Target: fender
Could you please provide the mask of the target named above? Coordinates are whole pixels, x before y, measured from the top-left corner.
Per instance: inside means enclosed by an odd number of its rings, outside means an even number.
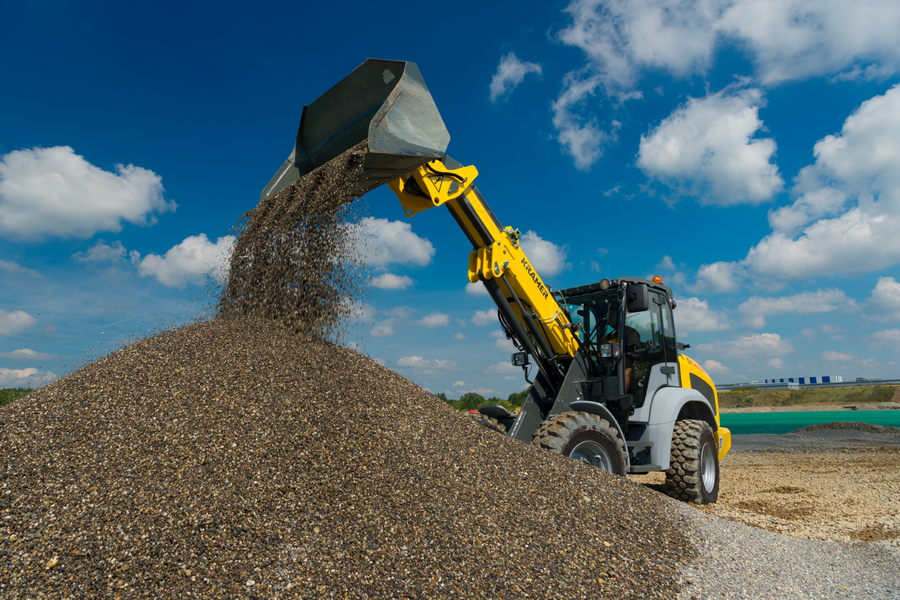
[[[627,446],[627,440],[622,429],[617,421],[603,404],[591,401],[578,400],[570,403],[569,408],[574,411],[586,412],[597,416],[608,421],[617,431],[619,436],[625,445],[626,473],[630,471],[630,458]]]
[[[719,428],[716,422],[714,409],[709,402],[700,392],[687,388],[665,387],[659,389],[653,396],[648,426],[648,437],[653,443],[651,450],[651,464],[659,465],[665,470],[670,466],[670,447],[675,423],[679,418],[702,420],[710,424],[714,432]]]

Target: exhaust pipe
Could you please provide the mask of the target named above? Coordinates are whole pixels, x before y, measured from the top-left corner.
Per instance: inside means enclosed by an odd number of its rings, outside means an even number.
[[[349,75],[303,109],[293,152],[262,191],[261,201],[365,140],[368,146],[361,178],[350,186],[357,197],[381,185],[409,173],[428,161],[444,157],[450,136],[416,64],[404,61],[368,59]]]

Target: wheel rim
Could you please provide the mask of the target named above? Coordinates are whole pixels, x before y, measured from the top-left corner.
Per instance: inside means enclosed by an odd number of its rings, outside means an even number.
[[[611,473],[613,472],[612,465],[612,461],[608,453],[604,447],[598,443],[593,441],[584,441],[576,446],[570,454],[570,458],[583,462]]]
[[[700,459],[700,468],[704,489],[708,492],[712,491],[715,485],[716,474],[715,455],[710,444],[703,444]]]

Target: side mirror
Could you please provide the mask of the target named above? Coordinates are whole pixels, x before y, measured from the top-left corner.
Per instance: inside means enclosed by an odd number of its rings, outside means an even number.
[[[530,364],[528,360],[528,354],[524,352],[512,353],[512,365],[516,366],[520,366],[524,367]]]
[[[646,284],[638,284],[630,284],[627,289],[626,297],[627,301],[627,309],[629,313],[643,312],[649,309],[649,294]]]

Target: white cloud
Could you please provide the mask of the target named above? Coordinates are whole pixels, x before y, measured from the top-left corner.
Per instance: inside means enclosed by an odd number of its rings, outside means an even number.
[[[222,284],[227,278],[229,262],[235,243],[235,236],[222,236],[214,243],[210,242],[204,233],[197,236],[191,236],[169,250],[162,256],[151,253],[141,260],[137,252],[131,252],[132,262],[137,265],[139,274],[143,276],[155,276],[159,282],[168,287],[182,287],[188,283],[201,284],[209,275]]]
[[[407,276],[397,275],[389,273],[385,273],[372,279],[370,283],[372,286],[380,289],[393,290],[398,289],[402,290],[417,283],[413,279]]]
[[[452,387],[456,387],[465,386],[466,384],[465,382],[460,380],[461,381],[457,381],[452,384]]]
[[[675,313],[676,330],[680,335],[689,332],[718,331],[732,328],[733,325],[725,313],[709,309],[708,301],[693,297],[678,301]]]
[[[132,165],[116,164],[116,173],[105,171],[91,164],[67,146],[13,151],[0,158],[0,233],[14,239],[40,240],[47,236],[72,237],[90,237],[99,231],[120,232],[123,221],[143,226],[155,224],[154,213],[174,212],[176,203],[164,201],[161,177],[152,171]]]
[[[794,189],[800,196],[793,204],[772,213],[769,220],[775,230],[751,249],[743,263],[759,281],[783,281],[841,274],[852,275],[880,270],[896,264],[900,259],[900,236],[895,235],[900,228],[900,85],[896,85],[886,93],[868,100],[846,119],[840,134],[827,136],[816,143],[814,149],[815,163],[801,170]],[[794,232],[802,228],[802,234],[794,240]]]
[[[450,321],[450,316],[439,312],[435,312],[425,316],[417,322],[420,325],[429,328],[446,327]]]
[[[72,254],[72,258],[79,262],[92,263],[112,263],[124,261],[126,250],[120,240],[110,245],[100,239],[97,243],[86,251]]]
[[[564,75],[561,93],[552,106],[559,142],[574,157],[576,167],[585,171],[602,155],[604,146],[615,136],[615,125],[611,123],[609,134],[585,106],[598,93],[618,103],[643,96],[637,88],[643,72],[663,70],[679,78],[705,73],[715,62],[716,51],[732,41],[753,63],[756,76],[765,85],[823,75],[838,75],[845,78],[883,78],[900,71],[900,47],[896,42],[896,31],[900,30],[900,6],[891,0],[848,2],[841,0],[743,0],[691,2],[680,0],[573,0],[565,10],[572,21],[556,35],[562,43],[579,48],[584,53],[585,65]]]
[[[811,314],[831,312],[842,308],[852,310],[855,306],[855,301],[839,289],[827,289],[774,298],[753,296],[738,306],[738,311],[744,315],[744,325],[753,328],[765,327],[765,316],[793,313],[798,314]]]
[[[873,349],[877,349],[886,346],[891,346],[896,349],[900,349],[900,329],[893,328],[877,332],[872,336],[875,341],[869,347]]]
[[[29,314],[21,310],[12,311],[8,312],[0,309],[0,335],[12,335],[21,332],[37,323],[37,320]]]
[[[503,337],[499,337],[494,343],[492,347],[497,350],[508,353],[517,352],[518,350],[514,345],[511,340],[507,339],[504,334]]]
[[[867,311],[873,313],[872,318],[879,321],[896,321],[900,320],[900,282],[898,282],[892,277],[880,277],[870,297],[865,306]]]
[[[393,323],[389,320],[378,324],[372,328],[369,332],[371,336],[376,337],[384,337],[396,335],[393,329]]]
[[[697,291],[705,291],[713,293],[721,293],[733,291],[740,287],[739,266],[734,263],[720,261],[710,264],[704,264],[698,270],[696,281],[693,289]]]
[[[832,362],[848,362],[853,360],[853,354],[849,353],[842,353],[835,351],[826,351],[822,353],[822,357],[826,360]]]
[[[392,317],[403,318],[407,318],[412,315],[415,311],[415,309],[405,305],[393,307],[384,313]]]
[[[51,372],[41,372],[34,368],[29,368],[18,370],[13,370],[4,368],[0,368],[0,387],[25,387],[36,388],[56,380],[58,376]]]
[[[497,322],[497,312],[490,310],[484,311],[476,311],[470,321],[477,326],[493,324]]]
[[[642,135],[637,163],[645,174],[668,185],[676,195],[697,197],[702,204],[726,206],[760,203],[771,199],[784,185],[777,168],[770,161],[777,147],[773,139],[753,137],[763,126],[757,112],[764,104],[761,91],[756,89],[738,89],[719,92],[700,99],[690,98],[686,104],[677,109],[646,137]]]
[[[773,358],[767,361],[766,365],[774,369],[783,369],[787,366],[782,359],[778,358]]]
[[[717,355],[725,358],[772,357],[783,356],[795,350],[788,340],[782,340],[779,334],[771,333],[755,333],[734,340],[709,343],[697,345],[695,349],[699,352],[704,352]]]
[[[344,300],[343,306],[346,310],[341,312],[361,322],[370,322],[374,319],[377,309],[371,305],[361,301],[350,301]]]
[[[396,362],[397,367],[406,367],[414,369],[451,369],[457,367],[456,363],[451,360],[435,359],[424,359],[420,356],[404,356]]]
[[[521,369],[521,367],[512,366],[511,362],[504,362],[502,361],[488,367],[483,370],[484,373],[496,373],[519,372]]]
[[[518,59],[514,53],[510,52],[501,58],[498,68],[492,79],[490,86],[490,100],[495,103],[502,98],[510,94],[524,79],[529,73],[534,73],[540,78],[542,74],[542,69],[539,63],[524,62]]]
[[[390,264],[410,264],[420,266],[428,265],[435,253],[435,248],[428,239],[422,238],[412,232],[411,224],[404,221],[395,221],[367,217],[354,224],[351,234],[356,241],[357,255],[362,263],[384,267]]]
[[[17,360],[41,360],[51,358],[55,355],[33,351],[35,350],[24,348],[8,352],[4,352],[0,353],[0,358],[14,359]]]
[[[466,335],[460,332],[458,332],[451,337],[456,340],[463,340],[468,339]]]
[[[9,274],[20,274],[27,275],[34,278],[43,278],[43,276],[37,271],[30,269],[24,267],[15,262],[11,261],[0,260],[0,270],[1,270]]]
[[[705,361],[702,365],[705,371],[711,375],[730,375],[733,371],[729,368],[725,366],[720,362],[715,360],[710,359],[710,360]]]
[[[568,252],[567,246],[559,246],[540,237],[536,232],[528,230],[520,239],[520,244],[522,249],[535,269],[541,277],[552,276],[572,266],[565,262]]]
[[[843,73],[845,78],[882,78],[896,72],[900,66],[900,50],[896,42],[896,33],[900,28],[900,5],[890,0],[865,0],[850,2],[838,0],[742,0],[731,4],[722,14],[716,25],[723,34],[737,38],[751,54],[760,81],[768,85],[782,82]]]
[[[466,283],[465,290],[468,295],[477,296],[490,296],[487,290],[482,282],[478,282],[474,283]]]

